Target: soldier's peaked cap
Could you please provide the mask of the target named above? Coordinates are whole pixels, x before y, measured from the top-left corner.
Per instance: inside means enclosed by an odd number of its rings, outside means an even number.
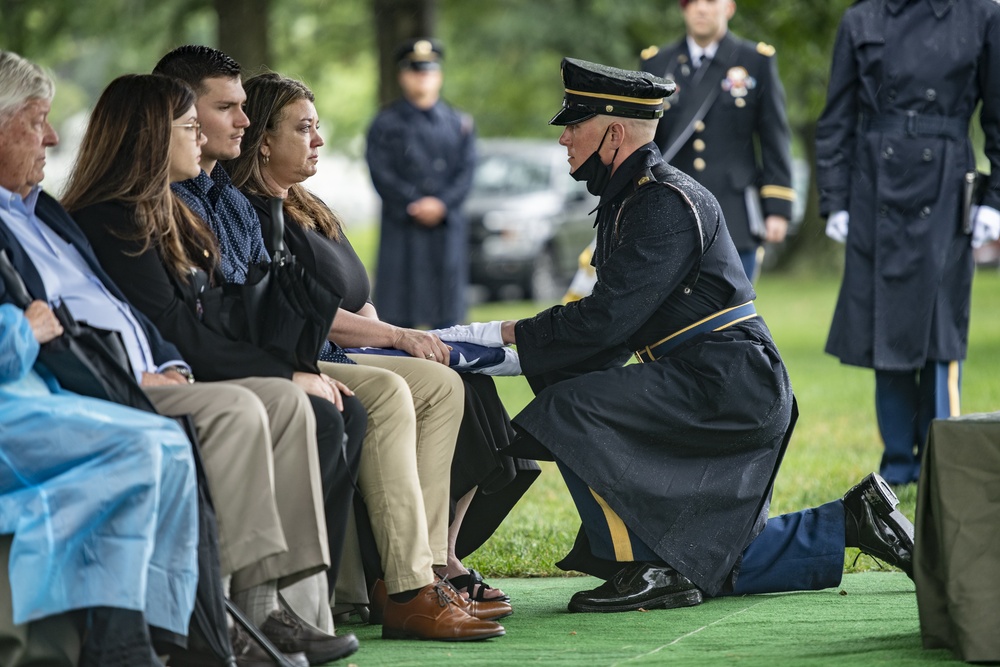
[[[440,69],[440,63],[444,56],[444,50],[441,44],[436,40],[424,38],[406,40],[397,47],[395,54],[397,64],[400,69],[424,70],[435,69]]]
[[[663,100],[676,90],[675,82],[644,72],[625,70],[571,58],[563,58],[561,69],[565,92],[562,109],[548,122],[553,125],[570,125],[584,121],[598,114],[643,119],[655,119],[663,116]]]

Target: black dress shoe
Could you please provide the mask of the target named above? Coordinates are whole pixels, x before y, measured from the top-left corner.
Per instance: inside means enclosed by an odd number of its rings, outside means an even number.
[[[573,612],[612,612],[633,611],[641,609],[666,609],[699,605],[702,601],[701,591],[688,579],[669,566],[635,562],[627,565],[597,589],[575,593],[567,608]]]
[[[352,633],[339,636],[331,635],[311,626],[287,609],[281,609],[272,613],[260,627],[264,635],[283,653],[303,652],[311,665],[321,665],[352,654],[358,650],[358,641]]]
[[[863,553],[885,562],[902,570],[912,579],[913,571],[914,528],[910,521],[896,509],[899,501],[886,481],[876,473],[871,473],[857,485],[847,492],[843,498],[845,513],[845,542],[847,546],[858,547]]]
[[[234,625],[230,632],[230,636],[237,667],[273,667],[277,664],[266,651],[256,642],[252,640],[240,626]],[[297,667],[305,667],[309,664],[306,656],[302,653],[286,653],[285,658]]]
[[[252,640],[240,625],[235,624],[229,627],[229,637],[235,660],[236,667],[276,667],[277,663],[257,642]],[[203,640],[199,644],[188,649],[172,652],[167,663],[169,667],[219,667],[220,663],[218,656],[213,653],[204,645]],[[305,655],[300,653],[285,653],[284,658],[295,667],[309,667],[309,663]]]

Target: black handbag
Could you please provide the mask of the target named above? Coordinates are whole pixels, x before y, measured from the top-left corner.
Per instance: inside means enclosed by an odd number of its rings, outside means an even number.
[[[329,332],[331,324],[342,300],[340,296],[322,286],[297,263],[294,255],[289,252],[283,241],[284,220],[281,198],[271,198],[270,203],[273,223],[269,233],[273,250],[271,264],[251,266],[246,284],[229,283],[214,287],[205,287],[199,291],[198,300],[203,324],[232,340],[248,341],[287,363],[298,371],[318,373],[317,359]]]
[[[124,345],[118,332],[105,330],[76,321],[64,302],[60,301],[53,310],[64,330],[63,334],[40,346],[39,360],[52,374],[64,389],[82,395],[100,399],[155,413],[154,408],[134,377]],[[13,304],[23,309],[27,308],[32,300],[21,278],[4,250],[0,252],[0,274]]]

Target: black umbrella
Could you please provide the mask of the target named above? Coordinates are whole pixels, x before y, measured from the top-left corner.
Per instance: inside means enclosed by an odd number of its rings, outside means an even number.
[[[299,371],[318,373],[317,359],[327,337],[334,316],[341,303],[341,297],[322,286],[312,277],[288,250],[283,241],[284,220],[281,198],[271,198],[270,203],[272,225],[268,235],[272,258],[271,264],[251,266],[245,284],[228,283],[203,290],[200,296],[203,312],[202,319],[205,325],[233,340],[249,341]]]

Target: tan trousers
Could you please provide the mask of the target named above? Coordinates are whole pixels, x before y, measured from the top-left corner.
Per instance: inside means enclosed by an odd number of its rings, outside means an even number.
[[[9,556],[13,535],[1,535],[0,540],[0,667],[72,667],[77,664],[81,648],[81,637],[69,613],[52,616],[21,625],[15,625],[13,621],[12,594],[8,578]]]
[[[271,580],[278,580],[279,589],[330,566],[315,430],[315,418],[306,394],[289,380],[274,378],[245,378],[231,381],[145,388],[157,410],[166,415],[193,414],[201,446],[201,452],[218,519],[222,576],[233,574],[231,590],[237,592]]]
[[[361,354],[350,356],[358,365],[320,363],[321,371],[349,385],[368,412],[367,431],[362,452],[358,483],[366,504],[381,557],[388,593],[396,593],[421,587],[433,582],[433,565],[447,563],[449,511],[449,486],[451,463],[464,410],[464,387],[458,374],[445,366],[424,360],[403,357]]]

